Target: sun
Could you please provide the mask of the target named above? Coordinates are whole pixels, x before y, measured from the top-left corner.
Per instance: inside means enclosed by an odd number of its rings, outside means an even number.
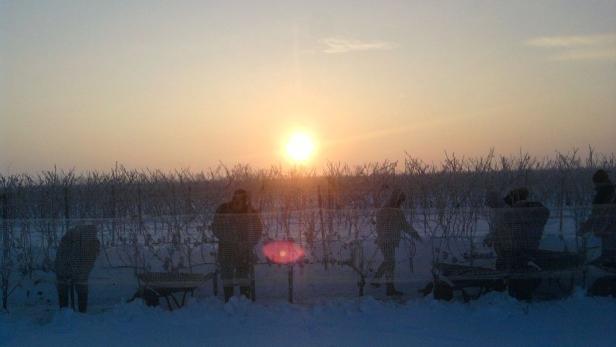
[[[301,132],[296,132],[290,136],[286,144],[286,153],[289,159],[295,162],[305,162],[309,160],[314,153],[315,149],[315,145],[313,140],[311,136],[305,133]]]

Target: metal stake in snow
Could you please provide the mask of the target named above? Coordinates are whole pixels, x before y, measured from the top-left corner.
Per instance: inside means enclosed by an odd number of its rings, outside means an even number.
[[[303,247],[293,241],[275,241],[267,243],[263,247],[263,253],[268,260],[274,263],[279,264],[288,265],[288,299],[291,304],[293,302],[294,276],[294,264],[303,259],[305,255]]]

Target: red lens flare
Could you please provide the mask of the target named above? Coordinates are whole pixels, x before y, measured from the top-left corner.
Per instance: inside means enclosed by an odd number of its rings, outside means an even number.
[[[272,262],[278,264],[289,264],[294,263],[300,260],[305,256],[305,252],[303,248],[299,245],[292,241],[273,241],[268,243],[263,246],[263,252],[267,259]]]

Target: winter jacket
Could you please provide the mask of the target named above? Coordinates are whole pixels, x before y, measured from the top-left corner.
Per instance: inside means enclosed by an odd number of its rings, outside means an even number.
[[[539,248],[539,244],[543,234],[543,230],[548,220],[550,213],[548,209],[540,203],[523,200],[516,202],[512,207],[506,207],[500,210],[495,221],[496,223],[493,237],[493,241],[497,255],[517,256],[524,255],[530,255]]]
[[[596,193],[594,198],[591,212],[587,220],[582,225],[580,229],[581,233],[591,232],[600,237],[609,232],[609,228],[613,222],[615,192],[614,187],[611,183],[602,183],[595,186]]]
[[[392,207],[383,207],[376,212],[376,222],[377,244],[383,246],[385,245],[393,247],[398,247],[401,239],[401,235],[402,231],[409,233],[415,238],[418,238],[418,234],[412,226],[407,221],[402,210],[400,208]]]
[[[71,280],[76,284],[85,284],[94,265],[100,249],[100,243],[95,235],[97,231],[95,225],[84,225],[75,227],[66,232],[63,236],[61,240],[57,251],[55,263],[56,274],[59,279],[66,280]]]
[[[602,239],[602,256],[616,257],[616,195],[614,186],[609,182],[596,184],[595,188],[596,192],[593,202],[592,210],[587,220],[582,225],[580,229],[581,233],[591,232]]]
[[[218,252],[219,260],[227,262],[232,261],[237,261],[241,259],[250,259],[254,246],[258,243],[262,235],[263,229],[261,220],[257,211],[250,207],[243,211],[234,211],[230,203],[225,203],[220,205],[215,214],[212,226],[212,231],[219,241],[218,248]]]

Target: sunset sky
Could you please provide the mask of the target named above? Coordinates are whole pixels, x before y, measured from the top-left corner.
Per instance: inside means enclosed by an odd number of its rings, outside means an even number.
[[[298,130],[313,136],[317,150],[311,163],[317,165],[327,160],[354,163],[403,157],[405,151],[429,161],[439,161],[445,150],[471,156],[485,154],[492,146],[500,153],[517,153],[520,149],[539,155],[591,145],[603,153],[616,150],[616,1],[219,1],[0,1],[0,172],[34,171],[46,168],[106,169],[118,162],[130,167],[203,169],[217,164],[241,162],[261,166],[285,162],[283,151],[286,139]]]

